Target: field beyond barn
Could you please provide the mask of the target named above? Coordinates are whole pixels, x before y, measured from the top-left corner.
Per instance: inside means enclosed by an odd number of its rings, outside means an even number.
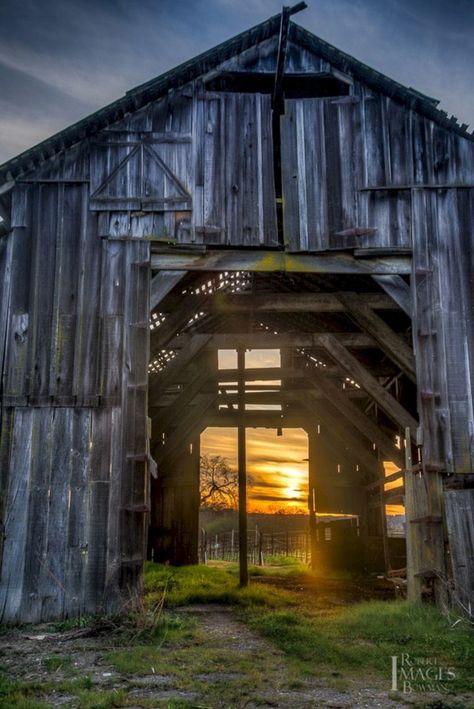
[[[28,708],[65,706],[86,709],[116,707],[296,707],[422,707],[433,709],[450,709],[474,706],[474,632],[467,622],[452,616],[447,618],[428,605],[412,606],[395,597],[393,589],[379,580],[365,581],[346,576],[319,578],[309,573],[303,565],[275,557],[271,566],[251,568],[251,586],[240,590],[236,565],[221,562],[206,566],[176,568],[148,564],[145,580],[145,601],[119,618],[86,618],[65,623],[4,629],[0,639],[0,663],[3,669],[0,686],[0,706]],[[393,691],[393,658],[397,657],[397,691]]]

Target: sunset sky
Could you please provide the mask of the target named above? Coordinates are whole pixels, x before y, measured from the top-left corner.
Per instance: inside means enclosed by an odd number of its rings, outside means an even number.
[[[308,443],[306,431],[299,429],[282,429],[282,435],[278,437],[276,429],[257,428],[259,429],[247,429],[247,471],[251,483],[248,487],[248,510],[270,512],[287,507],[297,508],[307,511],[308,480]],[[201,455],[219,455],[225,457],[233,468],[237,469],[237,428],[209,428],[201,435]],[[253,350],[246,353],[246,367],[278,367],[280,363],[279,350]],[[237,364],[236,350],[220,350],[219,355],[219,368],[235,368]],[[388,505],[387,514],[403,514],[403,507],[396,505]],[[397,468],[388,462],[385,466],[386,475],[391,474]],[[386,490],[396,487],[399,483],[387,483]],[[261,410],[270,406],[259,406]],[[324,514],[324,510],[319,511]]]
[[[247,470],[252,483],[248,489],[248,511],[259,510],[269,512],[288,506],[307,510],[308,470],[308,445],[306,432],[301,429],[282,429],[282,435],[278,437],[276,429],[257,428],[259,429],[247,429]],[[201,437],[201,455],[223,455],[232,467],[237,468],[237,428],[208,428]],[[246,368],[280,366],[280,350],[251,350],[246,353]],[[219,350],[219,369],[235,368],[237,364],[237,354],[235,350]],[[248,408],[275,409],[273,405],[259,406],[249,405]],[[262,382],[262,389],[270,382]],[[277,379],[270,383],[280,383]]]

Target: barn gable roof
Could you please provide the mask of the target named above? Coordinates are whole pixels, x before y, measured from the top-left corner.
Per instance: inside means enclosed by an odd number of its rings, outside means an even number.
[[[279,34],[281,14],[277,14],[248,30],[185,62],[165,73],[130,90],[122,97],[6,162],[0,166],[0,180],[13,178],[36,167],[44,161],[123,118],[127,114],[132,113],[167,93],[170,89],[177,88],[209,72],[227,60],[268,39]],[[289,35],[290,41],[318,55],[338,69],[352,75],[355,79],[403,104],[440,125],[474,142],[474,132],[468,133],[466,124],[460,125],[456,118],[437,108],[438,101],[426,96],[412,88],[406,87],[373,69],[296,24],[290,22]]]

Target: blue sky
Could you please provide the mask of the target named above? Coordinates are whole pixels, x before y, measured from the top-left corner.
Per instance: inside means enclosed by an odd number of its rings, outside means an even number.
[[[139,3],[110,0],[0,0],[0,163],[122,95],[128,90],[280,11],[282,5],[275,0],[143,0]],[[474,82],[472,68],[474,41],[474,0],[308,0],[309,8],[295,17],[295,21],[350,54],[399,81],[441,100],[441,107],[474,127]]]

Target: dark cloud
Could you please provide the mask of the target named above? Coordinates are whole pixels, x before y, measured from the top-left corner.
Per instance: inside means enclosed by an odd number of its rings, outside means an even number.
[[[26,0],[20,4],[11,0],[2,0],[0,6],[0,162],[120,96],[129,89],[281,11],[281,0],[157,0],[144,0],[139,4],[116,0]],[[471,67],[474,31],[474,3],[470,0],[384,0],[318,0],[294,19],[309,30],[398,81],[441,99],[443,108],[465,122],[474,121],[474,91]]]

